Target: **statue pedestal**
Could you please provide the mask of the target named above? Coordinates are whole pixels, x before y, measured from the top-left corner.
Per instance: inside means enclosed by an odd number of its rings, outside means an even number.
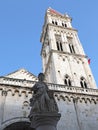
[[[57,128],[56,127],[59,120],[61,116],[61,114],[60,113],[48,112],[46,113],[36,113],[31,116],[31,128],[35,128],[37,130],[57,130]]]

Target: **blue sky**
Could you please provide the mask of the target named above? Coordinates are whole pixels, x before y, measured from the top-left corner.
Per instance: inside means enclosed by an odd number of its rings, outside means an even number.
[[[91,63],[90,66],[92,70],[94,76],[97,83],[98,85],[98,72],[97,68],[98,64],[98,15],[98,1],[96,0],[0,0],[0,76],[2,76],[15,71],[21,68],[24,68],[36,75],[40,72],[42,71],[42,66],[40,54],[41,46],[40,40],[40,36],[42,29],[44,18],[45,12],[48,7],[51,7],[56,10],[64,14],[65,13],[69,14],[73,19],[72,26],[78,30],[79,37],[82,44],[84,48],[86,55],[91,59]]]

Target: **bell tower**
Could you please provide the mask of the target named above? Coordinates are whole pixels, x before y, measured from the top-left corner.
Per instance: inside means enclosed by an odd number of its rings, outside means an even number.
[[[47,81],[48,82],[56,84],[60,84],[68,86],[75,86],[85,88],[96,88],[96,84],[92,73],[88,63],[88,58],[85,53],[78,37],[77,30],[73,28],[71,24],[72,20],[73,19],[66,14],[64,14],[64,15],[50,8],[46,10],[45,19],[41,36],[42,47],[41,52],[43,67],[43,71],[46,77]]]

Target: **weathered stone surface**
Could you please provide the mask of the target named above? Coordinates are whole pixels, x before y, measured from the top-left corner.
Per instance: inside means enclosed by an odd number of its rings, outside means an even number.
[[[98,128],[98,95],[97,97],[98,90],[93,90],[92,89],[92,93],[89,93],[90,90],[88,88],[88,92],[87,92],[83,94],[80,90],[80,93],[76,93],[76,91],[73,92],[73,89],[68,92],[68,91],[65,85],[65,93],[64,91],[60,91],[60,87],[62,86],[52,84],[52,88],[56,88],[54,87],[57,86],[59,91],[55,90],[54,91],[54,96],[59,108],[59,112],[61,113],[61,118],[57,126],[58,130],[78,130],[80,126],[81,130],[97,130]],[[31,87],[27,89],[27,88],[14,87],[9,85],[0,85],[0,130],[2,130],[6,127],[13,123],[22,121],[29,122],[28,116],[30,111],[29,103],[29,99],[32,97],[31,88]],[[74,103],[73,101],[74,97],[76,101],[74,105]],[[6,89],[6,90],[4,89],[5,87]],[[75,91],[75,86],[74,89]],[[85,92],[85,88],[84,91]],[[8,91],[9,90],[11,91]]]

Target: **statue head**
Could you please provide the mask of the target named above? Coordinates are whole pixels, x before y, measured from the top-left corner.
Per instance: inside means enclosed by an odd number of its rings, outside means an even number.
[[[43,73],[39,73],[38,77],[39,81],[42,81],[40,82],[44,81],[45,76],[44,75]]]

